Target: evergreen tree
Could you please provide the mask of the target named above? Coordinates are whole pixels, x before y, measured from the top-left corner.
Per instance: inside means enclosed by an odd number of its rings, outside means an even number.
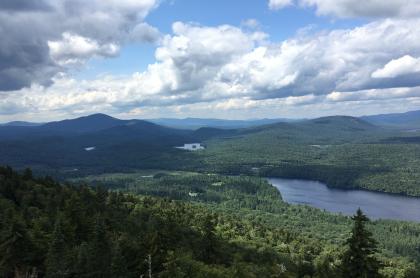
[[[213,216],[209,214],[204,217],[201,229],[202,237],[198,256],[201,261],[208,262],[212,262],[213,260],[217,260],[217,244],[218,246],[217,238],[215,232],[215,225]]]
[[[91,277],[106,277],[109,272],[111,260],[111,250],[108,239],[106,231],[106,226],[102,217],[98,215],[95,220],[93,231],[93,237],[90,242],[89,247],[89,261],[90,273]]]
[[[76,277],[89,277],[89,247],[87,243],[83,242],[80,246],[77,247],[77,258],[74,269],[74,273],[76,274]]]
[[[189,276],[184,272],[182,268],[183,264],[188,265],[188,261],[189,261],[193,260],[191,258],[181,254],[179,254],[173,251],[168,251],[168,253],[165,264],[164,262],[163,265],[164,269],[159,275],[159,277],[166,278],[185,278]]]
[[[9,275],[17,277],[27,275],[31,268],[31,264],[34,260],[33,255],[36,251],[22,219],[15,211],[8,209],[8,210],[0,214],[1,223],[0,226],[1,231],[0,236],[0,277],[8,277]]]
[[[366,229],[365,225],[369,220],[366,215],[363,214],[360,207],[352,218],[354,224],[351,237],[346,241],[348,248],[343,255],[342,266],[344,277],[353,278],[371,278],[380,277],[379,273],[380,265],[379,261],[375,257],[374,255],[377,250],[377,244],[373,237],[371,232]]]
[[[33,179],[33,177],[32,170],[30,168],[26,168],[24,171],[22,178],[25,180],[29,180]]]
[[[112,252],[111,269],[111,273],[112,277],[119,278],[123,278],[127,276],[128,270],[127,262],[122,253],[121,247],[118,241],[114,244],[114,246]]]
[[[61,215],[59,215],[56,220],[52,237],[47,256],[46,263],[47,273],[46,277],[51,278],[55,278],[68,277],[70,274],[68,263],[68,255],[65,236],[63,231],[63,227]]]

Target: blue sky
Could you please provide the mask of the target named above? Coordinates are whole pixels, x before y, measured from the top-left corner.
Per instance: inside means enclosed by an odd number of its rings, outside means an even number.
[[[211,0],[93,0],[89,1],[69,0],[58,1],[48,0],[11,2],[7,0],[0,3],[0,66],[0,122],[12,120],[26,120],[41,121],[74,117],[100,112],[123,118],[195,117],[240,119],[285,117],[296,118],[343,114],[355,116],[380,113],[401,112],[420,109],[420,2],[416,0],[363,1],[353,0]]]
[[[163,33],[171,33],[173,23],[177,21],[191,22],[206,26],[216,26],[226,24],[242,27],[247,20],[253,19],[258,21],[260,29],[268,34],[273,41],[282,41],[292,36],[301,29],[310,27],[314,30],[330,30],[342,28],[353,28],[367,21],[366,19],[336,19],[329,16],[316,16],[314,8],[302,9],[295,6],[291,6],[275,11],[267,9],[267,2],[259,0],[232,0],[228,1],[224,0],[201,1],[193,0],[166,0],[161,3],[158,8],[151,11],[147,18],[147,22],[158,29]],[[106,73],[119,75],[146,70],[148,64],[155,62],[154,53],[156,45],[149,43],[134,43],[126,45],[122,48],[119,56],[111,59],[91,59],[83,70],[76,72],[78,78],[87,79]]]
[[[272,39],[277,41],[286,39],[294,34],[296,31],[309,25],[313,25],[317,26],[321,29],[325,29],[353,27],[361,23],[362,19],[352,19],[334,20],[330,17],[320,17],[315,15],[313,8],[303,9],[294,6],[290,6],[283,9],[274,11],[267,8],[267,2],[263,0],[249,0],[245,1],[237,0],[232,0],[228,1],[224,0],[203,1],[191,0],[174,0],[170,1],[164,1],[157,10],[152,11],[147,20],[150,24],[157,26],[163,33],[170,33],[172,23],[177,21],[190,22],[196,22],[202,25],[209,26],[216,26],[224,24],[239,26],[246,20],[251,19],[256,19],[261,24],[262,28],[265,32],[269,33]]]

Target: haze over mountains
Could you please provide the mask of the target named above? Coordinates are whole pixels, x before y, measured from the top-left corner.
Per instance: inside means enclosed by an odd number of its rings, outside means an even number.
[[[268,144],[277,141],[302,144],[325,144],[367,140],[379,134],[386,139],[387,129],[377,125],[377,122],[385,126],[401,124],[402,129],[407,127],[403,119],[410,117],[415,124],[416,111],[405,114],[396,114],[385,116],[374,116],[359,118],[344,116],[336,116],[324,117],[311,120],[287,121],[282,119],[241,121],[202,119],[166,120],[160,122],[166,126],[143,120],[120,120],[104,114],[95,114],[74,119],[46,123],[39,125],[18,123],[17,125],[10,123],[0,127],[0,163],[12,165],[19,168],[26,166],[46,168],[84,167],[91,168],[142,168],[165,167],[165,163],[173,165],[178,159],[180,167],[189,167],[189,162],[196,158],[192,154],[174,148],[187,143],[200,142],[204,143],[209,140],[226,140],[237,138],[247,138]],[[175,128],[170,126],[182,127]]]
[[[159,118],[144,120],[155,124],[180,129],[198,129],[204,127],[231,129],[244,128],[271,124],[281,122],[293,123],[308,120],[306,119],[295,119],[283,118],[261,119],[237,120],[202,118]],[[40,123],[21,121],[16,121],[0,124],[0,127],[10,126],[19,127],[23,127],[42,126],[46,129],[54,129],[63,131],[72,129],[80,131],[92,131],[124,124],[128,122],[134,122],[140,120],[120,120],[104,114],[99,113],[80,118],[46,123]],[[361,119],[376,125],[398,128],[420,128],[420,110],[398,113],[371,115],[358,117]]]
[[[280,122],[294,122],[300,120],[294,120],[285,118],[273,119],[261,119],[239,120],[211,119],[195,118],[173,119],[169,118],[163,118],[159,119],[154,119],[148,120],[157,124],[176,128],[191,129],[197,129],[203,127],[228,128],[243,128]]]
[[[381,125],[390,127],[401,128],[420,128],[420,110],[415,111],[411,111],[403,113],[382,114],[378,115],[366,116],[360,118],[365,120],[377,125]]]
[[[223,128],[209,126],[191,129],[191,125],[183,129],[164,126],[144,120],[120,120],[101,113],[88,116],[32,126],[0,126],[0,164],[9,165],[25,173],[22,177],[33,189],[33,193],[24,195],[21,202],[31,204],[32,200],[55,200],[59,195],[55,193],[49,194],[49,199],[40,194],[48,185],[39,186],[39,181],[27,180],[33,173],[24,169],[30,167],[36,176],[47,175],[65,182],[77,182],[77,188],[82,188],[85,183],[103,188],[125,192],[149,198],[162,197],[184,202],[210,206],[219,209],[231,208],[243,218],[253,213],[252,217],[264,215],[270,220],[284,217],[286,221],[274,222],[273,227],[301,227],[305,224],[313,229],[315,222],[320,232],[310,232],[310,237],[320,235],[325,239],[325,229],[340,225],[340,231],[333,230],[335,237],[342,239],[344,218],[304,206],[297,209],[292,205],[285,205],[277,191],[275,195],[266,195],[276,189],[262,179],[266,177],[315,180],[342,189],[363,189],[415,196],[420,196],[418,182],[419,165],[418,160],[420,132],[406,132],[406,126],[402,125],[403,130],[376,125],[364,119],[347,116],[333,116],[290,122],[260,122],[265,124],[255,126],[255,121],[247,125],[242,122],[243,128],[225,128],[236,125],[237,121],[216,122],[217,126],[223,124]],[[195,151],[176,148],[185,144],[200,142],[206,148]],[[22,196],[22,187],[18,186],[9,196],[11,205],[16,196]],[[401,247],[407,236],[388,235]],[[398,230],[393,227],[380,228],[383,233]],[[10,173],[10,168],[3,168],[8,176],[18,176]],[[77,202],[73,204],[76,212],[82,206]],[[131,219],[129,214],[117,216],[123,219]],[[50,210],[50,206],[42,204],[43,210]],[[211,120],[201,120],[202,124],[210,124]],[[334,217],[333,221],[325,221],[326,217]],[[391,115],[392,120],[403,115]],[[106,179],[106,186],[98,177]],[[28,222],[32,221],[32,215],[28,214]],[[406,250],[415,250],[415,247],[409,246]],[[151,224],[138,225],[145,228]],[[158,212],[167,210],[159,207]],[[263,222],[258,220],[257,228]],[[169,230],[172,239],[173,235],[173,230]],[[137,235],[133,242],[138,242]]]
[[[304,121],[309,119],[294,119],[284,118],[262,119],[238,120],[213,119],[193,118],[177,119],[165,118],[155,119],[147,120],[157,124],[176,128],[193,129],[197,129],[201,127],[230,128],[244,128],[270,124],[282,122],[293,123]],[[404,128],[420,128],[420,110],[401,113],[383,114],[358,117],[363,120],[376,125],[390,127],[406,129]]]
[[[281,127],[308,127],[317,123],[322,123],[335,124],[340,121],[343,124],[360,125],[365,128],[374,127],[366,121],[358,118],[345,116],[336,116],[324,117],[311,120],[264,119],[258,120],[232,120],[210,119],[195,119],[191,118],[181,119],[141,120],[136,119],[128,120],[123,120],[112,117],[105,114],[94,114],[77,118],[51,122],[40,124],[24,122],[11,122],[0,126],[0,140],[29,140],[34,138],[47,137],[64,137],[68,136],[81,138],[95,134],[99,137],[106,137],[108,140],[116,136],[124,136],[125,138],[136,137],[141,137],[143,138],[163,135],[168,136],[179,136],[193,140],[196,135],[202,140],[221,134],[226,135],[234,132],[245,133],[251,133]]]
[[[5,124],[0,124],[0,126],[38,126],[44,124],[42,123],[29,122],[23,121],[11,121],[13,122],[3,123]]]

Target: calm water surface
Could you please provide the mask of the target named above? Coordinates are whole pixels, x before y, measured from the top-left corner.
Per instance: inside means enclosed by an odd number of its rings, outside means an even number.
[[[325,184],[314,181],[296,180],[290,179],[268,178],[268,181],[280,191],[284,201],[294,204],[303,204],[338,213],[339,212],[346,215],[353,215],[359,206],[371,219],[390,219],[416,221],[420,223],[420,198],[408,197],[383,193],[360,190],[347,190],[328,188]]]

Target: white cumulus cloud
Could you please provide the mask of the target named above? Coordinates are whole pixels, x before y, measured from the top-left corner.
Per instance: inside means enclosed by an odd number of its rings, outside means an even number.
[[[116,54],[120,46],[132,40],[149,42],[155,40],[158,36],[158,31],[151,26],[143,24],[145,18],[158,4],[158,0],[59,0],[15,1],[0,1],[0,68],[0,92],[17,90],[23,87],[27,87],[34,83],[49,85],[53,76],[63,70],[63,65],[73,65],[95,56],[112,56]]]
[[[399,76],[408,74],[413,73],[420,73],[420,58],[414,58],[410,55],[406,55],[397,59],[393,59],[387,63],[384,67],[377,70],[372,73],[372,78],[394,78]]]
[[[117,55],[119,50],[119,46],[113,43],[109,43],[100,45],[98,42],[92,39],[80,36],[76,34],[66,32],[62,34],[62,39],[57,41],[48,41],[48,44],[51,56],[54,61],[61,65],[79,64],[92,57],[95,56],[111,57]]]
[[[275,10],[281,9],[288,6],[293,4],[293,0],[269,0],[269,2],[268,4],[270,9]]]
[[[327,95],[326,98],[329,101],[335,102],[354,101],[365,101],[378,100],[399,99],[416,98],[420,97],[420,87],[404,87],[402,88],[380,89],[375,89],[365,90],[350,92],[333,92]]]
[[[127,111],[177,111],[174,107],[181,107],[185,111],[192,107],[206,109],[219,109],[225,111],[242,108],[259,110],[260,106],[275,109],[300,106],[330,109],[332,104],[339,102],[362,106],[362,102],[386,102],[398,99],[408,107],[418,97],[416,88],[420,85],[420,80],[416,74],[407,74],[406,67],[388,66],[420,57],[420,19],[403,20],[385,19],[351,29],[343,29],[310,34],[300,34],[281,42],[272,42],[266,34],[254,29],[250,30],[228,25],[211,27],[179,22],[174,23],[172,33],[160,37],[155,54],[156,62],[149,65],[146,70],[125,76],[106,76],[91,80],[75,80],[66,75],[54,77],[51,87],[35,84],[28,88],[14,91],[0,98],[0,107],[11,107],[3,112],[9,114],[27,110],[32,113],[44,113],[50,111],[87,113],[97,111],[116,113]],[[110,55],[114,52],[102,47],[106,45],[90,38],[69,33],[68,37],[62,37],[52,45],[52,56],[64,60],[74,57],[90,57],[94,55]],[[384,73],[385,69],[388,78],[374,78]]]

